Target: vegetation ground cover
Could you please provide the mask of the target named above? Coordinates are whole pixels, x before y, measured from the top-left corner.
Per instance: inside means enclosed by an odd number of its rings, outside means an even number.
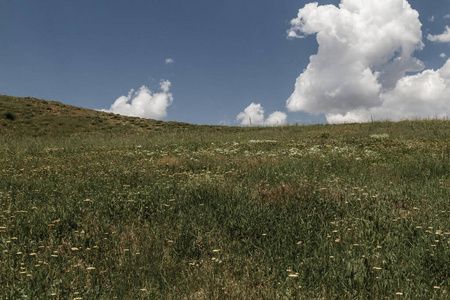
[[[450,144],[450,122],[443,120],[424,120],[359,124],[292,126],[276,128],[243,128],[195,125],[139,119],[80,109],[48,101],[1,96],[0,101],[2,111],[0,148],[0,298],[7,299],[377,299],[385,298],[424,299],[447,299],[450,285]]]

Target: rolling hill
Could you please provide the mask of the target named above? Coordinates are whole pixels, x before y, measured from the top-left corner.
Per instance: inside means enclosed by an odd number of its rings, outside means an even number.
[[[67,105],[60,102],[43,100],[29,97],[17,97],[0,95],[0,134],[8,135],[9,134],[29,136],[67,136],[78,135],[84,133],[108,134],[108,133],[123,134],[150,132],[154,132],[186,130],[194,130],[200,126],[177,122],[166,122],[155,120],[124,116],[116,114]],[[217,126],[216,130],[222,128]]]

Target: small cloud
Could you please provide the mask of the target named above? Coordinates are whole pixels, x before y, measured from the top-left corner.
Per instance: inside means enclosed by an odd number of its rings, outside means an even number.
[[[304,36],[297,34],[298,33],[293,30],[289,30],[288,33],[288,39],[300,38],[304,38],[306,36]]]
[[[237,115],[236,120],[240,122],[241,125],[246,126],[280,126],[288,124],[286,120],[287,116],[285,113],[277,111],[269,115],[267,119],[264,118],[264,111],[263,107],[259,104],[251,103],[250,105]]]
[[[152,93],[144,84],[136,93],[132,88],[129,92],[127,96],[122,96],[116,99],[115,101],[111,106],[109,110],[102,110],[105,111],[123,115],[155,119],[161,120],[167,116],[167,109],[173,102],[173,97],[169,90],[171,83],[166,80],[161,80],[160,85],[162,92],[158,93]]]
[[[448,14],[444,16],[444,19],[450,19],[450,14]]]
[[[241,125],[263,125],[264,123],[264,110],[260,104],[251,103],[248,107],[244,109],[244,111],[238,114],[236,119],[241,122]]]
[[[265,122],[265,125],[268,126],[280,126],[285,125],[287,124],[286,120],[287,116],[286,113],[278,111],[276,111],[271,114],[268,117]]]
[[[433,17],[432,15],[429,19],[430,22],[434,22],[435,18],[434,14]]]
[[[446,26],[446,30],[441,34],[435,35],[428,34],[427,39],[431,41],[444,43],[449,42],[450,42],[450,27],[448,26]]]
[[[439,56],[442,58],[446,58],[447,57],[446,53],[441,53]]]
[[[168,65],[175,63],[175,60],[171,58],[167,58],[165,61],[165,64]]]

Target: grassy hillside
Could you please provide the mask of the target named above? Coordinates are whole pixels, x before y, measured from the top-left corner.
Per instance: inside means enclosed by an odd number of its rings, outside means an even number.
[[[0,299],[343,299],[449,299],[450,282],[450,122],[436,120],[334,125],[289,126],[278,128],[245,128],[193,125],[125,117],[36,99],[0,96]]]
[[[122,134],[186,130],[199,128],[197,126],[179,122],[166,122],[125,116],[71,106],[54,101],[41,100],[29,97],[23,98],[0,95],[0,134],[4,135],[25,136],[30,136],[34,137],[43,136],[64,137],[80,135],[87,133],[100,134]]]

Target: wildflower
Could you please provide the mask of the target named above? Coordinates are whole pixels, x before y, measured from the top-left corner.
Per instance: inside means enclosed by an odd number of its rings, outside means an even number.
[[[297,273],[292,273],[288,275],[288,277],[292,278],[296,278],[300,275]]]

